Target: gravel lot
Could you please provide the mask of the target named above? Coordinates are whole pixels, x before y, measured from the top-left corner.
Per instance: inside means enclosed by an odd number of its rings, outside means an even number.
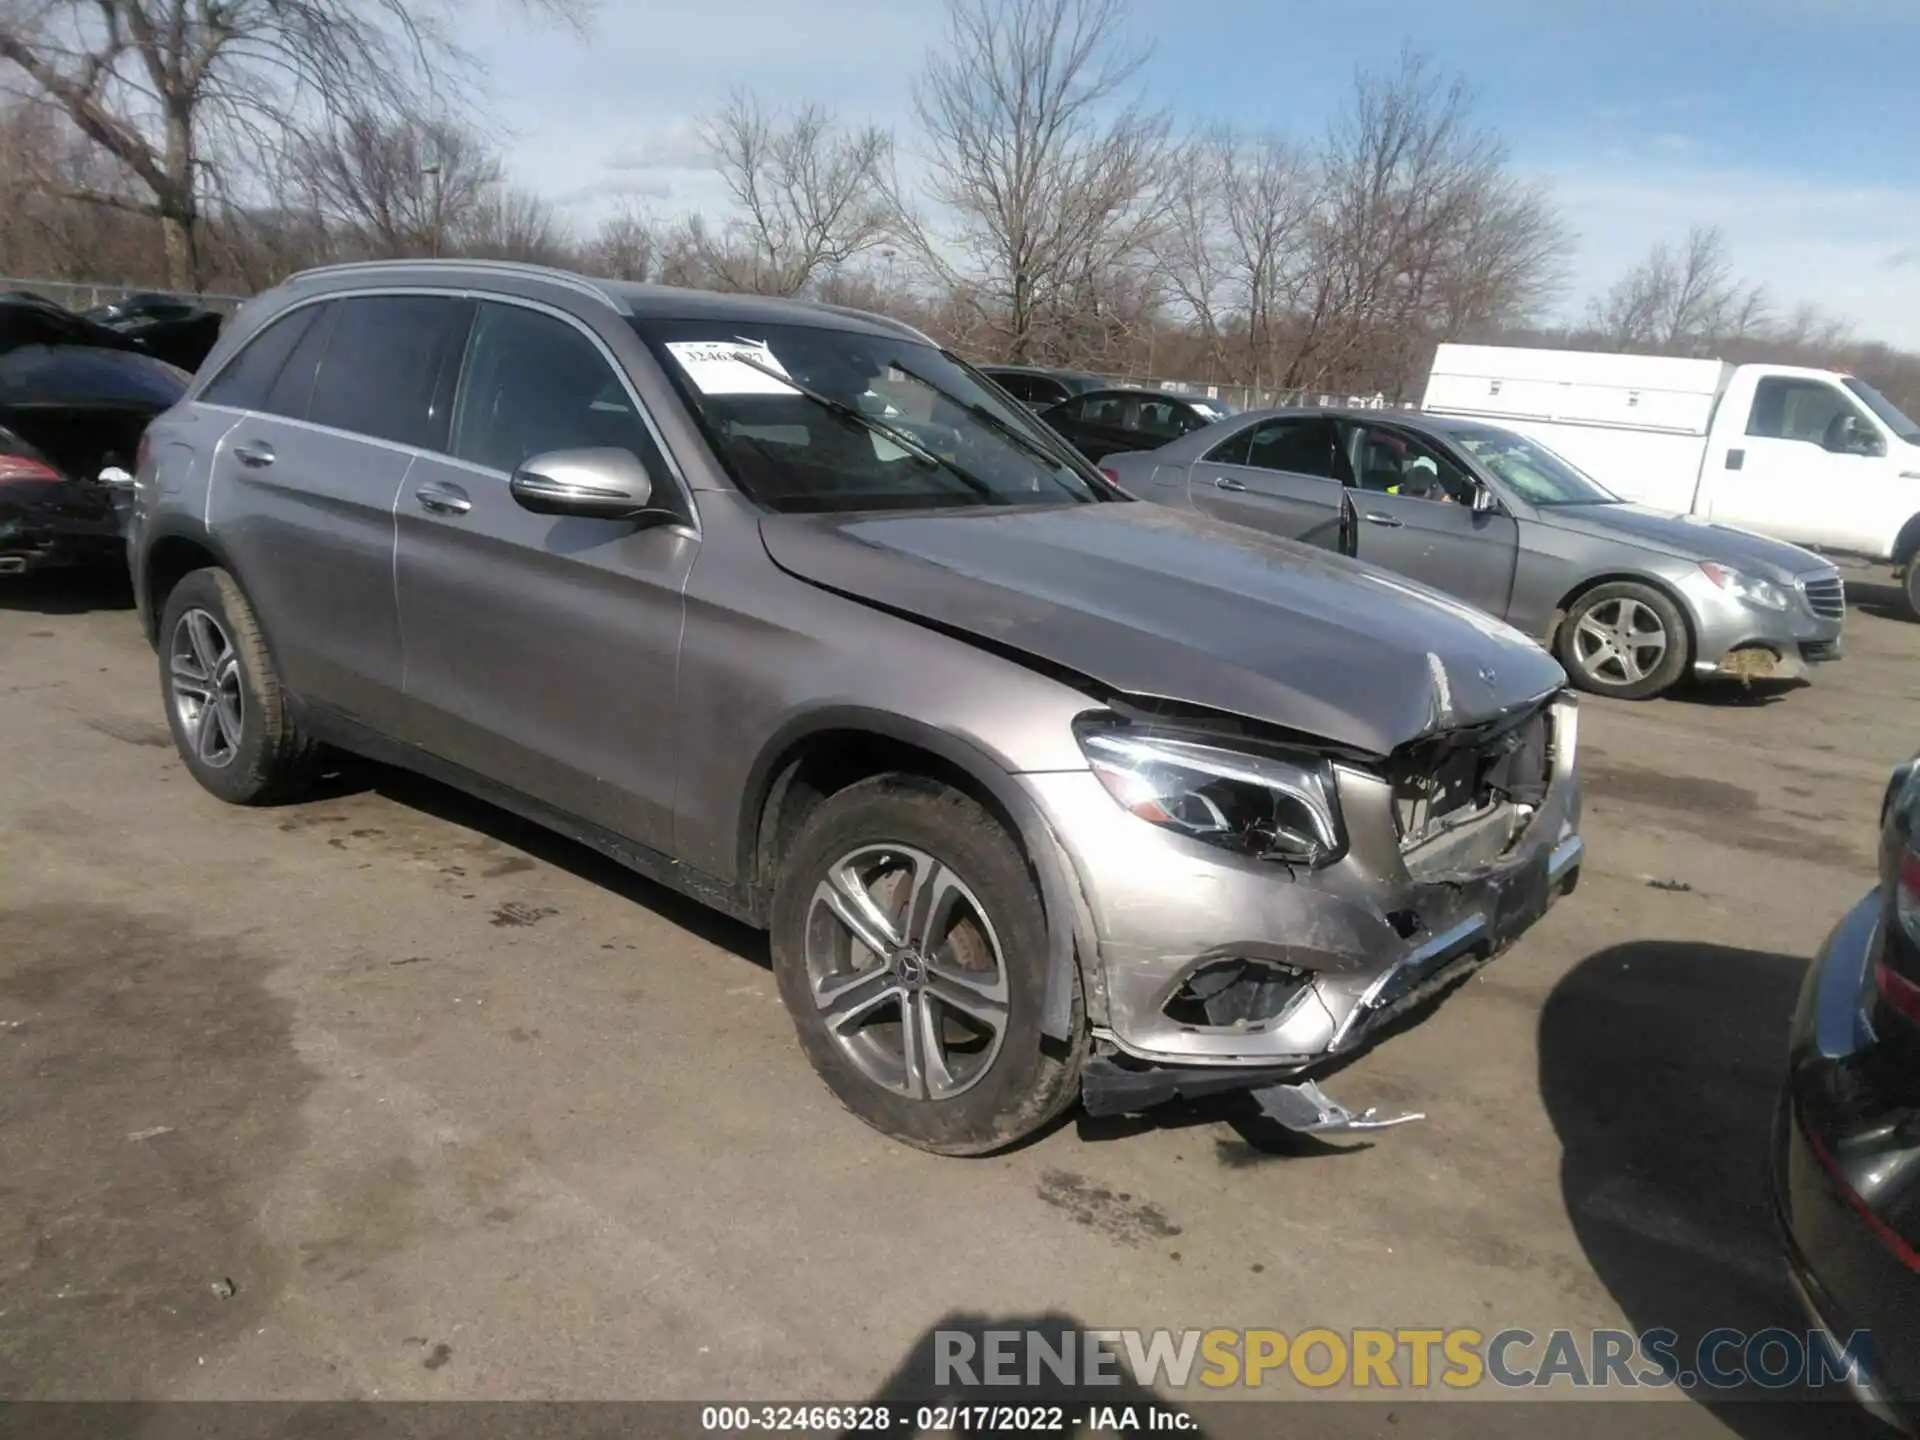
[[[1089,1326],[1676,1326],[1799,1324],[1775,1262],[1762,1165],[1786,1019],[1807,958],[1838,914],[1872,883],[1873,818],[1888,767],[1919,745],[1905,707],[1920,698],[1920,627],[1890,617],[1891,587],[1857,583],[1846,659],[1786,694],[1717,690],[1638,706],[1588,702],[1583,730],[1590,850],[1582,889],[1428,1022],[1353,1065],[1328,1088],[1349,1105],[1426,1109],[1426,1122],[1338,1148],[1294,1144],[1218,1108],[1126,1122],[1073,1121],[1015,1154],[977,1162],[938,1160],[889,1143],[842,1112],[805,1066],[778,1001],[761,939],[492,809],[408,776],[355,766],[315,802],[261,812],[223,808],[189,780],[167,740],[151,655],[113,585],[46,577],[0,583],[0,1359],[0,1395],[82,1397],[782,1398],[857,1401],[925,1365],[933,1328],[1061,1316]],[[1670,1397],[1635,1428],[1660,1434],[1782,1433],[1775,1418]],[[1370,1431],[1329,1404],[1288,1417],[1291,1434]],[[1870,1432],[1848,1407],[1834,1406],[1828,1430]]]

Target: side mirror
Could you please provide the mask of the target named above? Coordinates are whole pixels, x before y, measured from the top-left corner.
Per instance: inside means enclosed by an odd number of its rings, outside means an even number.
[[[1476,515],[1491,515],[1499,512],[1499,500],[1490,489],[1483,485],[1476,485],[1474,489],[1471,504],[1472,513]]]
[[[512,475],[508,487],[515,501],[526,510],[538,514],[610,520],[635,520],[651,510],[652,482],[644,466],[631,452],[620,448],[585,448],[546,452],[529,458]]]
[[[1876,430],[1856,416],[1846,416],[1827,448],[1836,453],[1872,457],[1885,455],[1884,443]]]

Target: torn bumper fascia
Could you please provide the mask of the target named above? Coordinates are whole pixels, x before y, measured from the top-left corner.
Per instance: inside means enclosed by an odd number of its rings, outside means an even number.
[[[1415,875],[1400,851],[1388,782],[1358,769],[1342,768],[1337,778],[1349,849],[1336,864],[1313,873],[1243,859],[1127,817],[1090,772],[1031,774],[1019,778],[1043,809],[1075,869],[1093,933],[1083,949],[1092,988],[1103,1000],[1095,1037],[1121,1068],[1174,1067],[1172,1095],[1194,1089],[1190,1067],[1245,1069],[1249,1085],[1270,1083],[1356,1050],[1435,991],[1505,948],[1575,884],[1580,866],[1577,704],[1567,695],[1553,702],[1553,768],[1548,790],[1520,838],[1497,861],[1451,874]],[[1164,1009],[1192,970],[1229,956],[1265,960],[1306,970],[1313,978],[1278,1015],[1256,1023],[1214,1026],[1176,1022]]]
[[[1690,611],[1694,675],[1701,677],[1753,680],[1798,680],[1806,677],[1813,662],[1840,658],[1845,617],[1816,616],[1798,593],[1785,611],[1773,611],[1750,605],[1725,593],[1700,574],[1680,587]]]

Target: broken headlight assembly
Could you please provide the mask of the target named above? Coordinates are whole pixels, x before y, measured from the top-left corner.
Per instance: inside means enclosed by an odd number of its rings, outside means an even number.
[[[1153,825],[1253,858],[1315,868],[1337,860],[1345,848],[1333,768],[1324,758],[1229,748],[1181,734],[1086,722],[1075,730],[1094,775],[1122,808]]]

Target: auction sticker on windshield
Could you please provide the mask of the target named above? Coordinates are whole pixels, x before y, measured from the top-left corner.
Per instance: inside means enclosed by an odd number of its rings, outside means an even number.
[[[756,366],[784,376],[787,372],[764,341],[741,339],[730,341],[695,341],[667,342],[666,347],[696,387],[706,395],[790,395],[798,392]]]

